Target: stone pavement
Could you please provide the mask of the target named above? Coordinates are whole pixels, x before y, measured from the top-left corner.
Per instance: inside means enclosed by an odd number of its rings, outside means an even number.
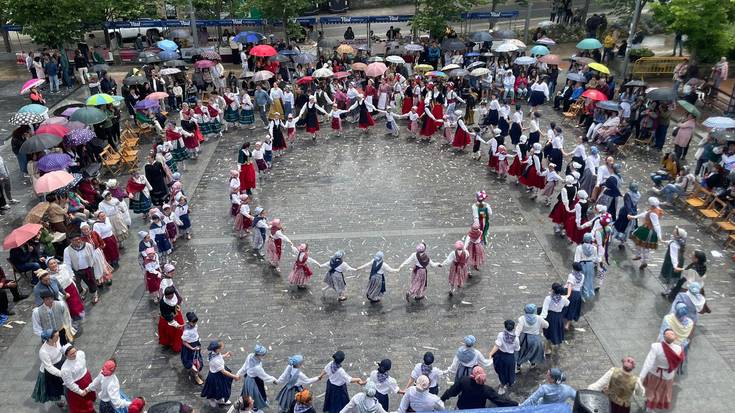
[[[314,142],[303,138],[275,162],[275,169],[255,193],[256,204],[263,205],[271,218],[280,217],[291,240],[310,243],[313,258],[324,263],[336,249],[344,249],[347,262],[354,266],[368,262],[375,251],[384,250],[388,264],[397,265],[413,252],[415,243],[424,240],[434,261],[442,260],[471,224],[470,206],[475,190],[486,189],[493,209],[488,262],[459,295],[447,297],[446,269],[430,270],[428,299],[423,302],[407,304],[401,296],[409,280],[408,270],[387,276],[388,291],[382,304],[372,305],[363,296],[368,273],[347,274],[349,300],[340,304],[332,291],[323,291],[323,270],[316,270],[308,291],[292,290],[285,279],[293,258],[286,253],[279,276],[250,251],[248,241],[233,238],[228,210],[227,171],[236,164],[236,151],[242,141],[262,139],[263,130],[238,130],[205,145],[202,158],[188,164],[182,181],[191,200],[194,239],[180,242],[173,257],[177,266],[176,284],[185,298],[183,310],[198,313],[203,344],[217,337],[234,353],[228,365],[236,371],[257,342],[272,350],[264,364],[267,372],[278,376],[292,353],[305,354],[307,375],[316,375],[337,348],[347,352],[346,368],[349,374],[365,377],[382,357],[393,359],[392,375],[403,385],[424,351],[433,350],[437,367],[447,367],[463,335],[475,334],[480,350],[487,351],[506,318],[516,319],[527,302],[540,304],[551,283],[567,278],[574,249],[553,235],[547,209],[513,185],[497,180],[483,165],[436,143],[427,144],[384,136],[381,121],[368,137],[351,130],[344,137]],[[510,396],[521,401],[543,380],[544,370],[553,365],[566,369],[570,384],[582,389],[627,354],[635,356],[640,366],[670,304],[657,295],[662,287],[655,277],[664,253],[659,251],[649,269],[641,273],[621,252],[613,251],[608,279],[597,301],[584,307],[584,316],[551,362],[521,374]],[[188,382],[177,355],[158,347],[155,331],[159,311],[146,297],[133,243],[130,239],[113,286],[90,312],[77,345],[87,353],[90,371],[96,373],[106,357],[114,356],[121,362],[118,371],[122,387],[129,395],[144,395],[149,401],[186,400],[206,412],[213,411],[198,398],[199,388]],[[702,317],[690,354],[689,373],[677,381],[674,413],[704,407],[707,412],[724,412],[735,380],[735,336],[728,321],[733,311],[732,263],[708,253],[707,293],[713,312]],[[4,411],[31,412],[44,410],[29,399],[38,369],[37,340],[30,327],[30,304],[26,300],[17,310],[12,329],[0,328],[0,365],[6,378],[0,382]],[[690,214],[667,207],[662,229],[668,234],[678,224],[690,233],[688,249],[719,250],[718,242],[700,230]],[[658,161],[646,152],[624,159],[623,179],[648,184],[646,175]],[[1,220],[5,234],[22,219],[25,210],[16,208]],[[322,407],[324,383],[314,384],[317,408]],[[544,123],[559,116],[544,106]],[[1,153],[14,169],[8,144]],[[133,233],[142,227],[142,220],[135,218]],[[489,372],[489,384],[497,385],[496,374]],[[18,195],[24,191],[20,182],[13,182]],[[268,394],[273,399],[278,390],[269,385]],[[566,128],[567,143],[576,133]],[[236,383],[232,392],[239,392],[242,384]],[[392,409],[399,399],[392,397]]]

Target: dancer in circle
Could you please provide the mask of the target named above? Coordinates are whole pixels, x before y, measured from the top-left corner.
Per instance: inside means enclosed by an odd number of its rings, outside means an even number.
[[[293,243],[291,241],[283,232],[283,228],[280,219],[276,218],[271,221],[270,226],[267,232],[266,251],[266,259],[270,265],[274,268],[276,272],[280,272],[279,266],[282,255],[284,241],[293,247]]]
[[[477,350],[474,346],[477,341],[474,335],[469,335],[464,337],[463,342],[463,346],[459,347],[453,359],[452,363],[444,372],[445,374],[454,373],[454,381],[456,382],[462,377],[469,376],[473,368],[478,365],[481,365],[485,367],[492,365],[492,359],[486,359],[480,350]]]
[[[469,254],[463,242],[458,240],[454,245],[455,248],[439,266],[442,267],[446,265],[450,265],[448,280],[450,286],[449,295],[452,296],[459,289],[461,289],[469,276]]]
[[[288,365],[277,380],[278,383],[283,385],[276,398],[279,408],[279,413],[286,413],[290,411],[290,407],[297,394],[303,390],[305,385],[309,385],[320,380],[323,376],[321,375],[310,378],[300,370],[304,363],[304,359],[302,355],[294,355],[288,358]]]
[[[382,251],[378,251],[374,256],[373,260],[358,267],[357,266],[357,271],[371,266],[370,274],[366,291],[366,296],[371,303],[375,303],[380,302],[383,296],[386,291],[385,272],[398,272],[398,269],[394,269],[384,262],[384,254]]]
[[[415,365],[408,382],[405,388],[410,388],[420,376],[426,376],[430,382],[429,393],[436,395],[438,395],[439,389],[438,384],[438,380],[443,376],[445,371],[433,366],[434,360],[434,356],[432,352],[428,351],[423,354],[423,362]]]
[[[542,310],[540,316],[546,320],[549,324],[548,328],[544,329],[544,335],[547,340],[547,344],[546,355],[551,354],[552,350],[561,344],[564,339],[564,310],[569,304],[568,296],[563,295],[567,292],[562,285],[558,283],[553,283],[551,287],[552,291],[544,300]]]
[[[515,382],[516,368],[516,359],[515,355],[520,349],[520,342],[518,337],[515,333],[515,322],[512,320],[505,320],[504,325],[504,330],[498,334],[493,346],[487,358],[493,360],[494,368],[498,376],[500,384],[498,390],[499,395],[504,395]]]
[[[580,319],[582,304],[582,299],[581,290],[584,283],[585,275],[582,271],[582,264],[579,262],[573,262],[573,271],[568,276],[566,285],[569,304],[564,310],[565,326],[565,330],[569,331],[572,327],[572,321],[576,322]]]
[[[309,251],[308,244],[302,243],[296,248],[292,246],[292,252],[296,255],[296,259],[294,263],[291,271],[288,277],[288,280],[291,285],[295,285],[300,289],[305,289],[307,283],[313,274],[313,272],[309,266],[309,262],[313,263],[321,268],[323,266],[319,262],[309,256]]]
[[[241,147],[238,153],[238,162],[240,169],[239,175],[240,185],[240,192],[245,192],[249,195],[253,194],[251,190],[256,188],[256,176],[255,167],[253,161],[253,155],[250,149],[250,142],[244,142]]]
[[[241,376],[231,373],[230,369],[225,366],[225,358],[230,358],[232,354],[228,351],[223,353],[224,343],[218,340],[214,340],[208,344],[208,364],[209,371],[203,387],[200,396],[207,399],[211,407],[215,407],[218,405],[227,406],[232,404],[230,400],[232,383],[233,380],[237,381],[241,380]]]
[[[360,378],[351,376],[343,369],[342,364],[345,359],[345,354],[340,350],[331,355],[333,360],[324,367],[321,377],[327,376],[326,390],[323,408],[323,412],[328,413],[340,413],[345,406],[349,403],[350,399],[347,388],[347,383],[356,383],[363,385],[367,382]]]
[[[520,372],[522,364],[529,361],[531,367],[535,367],[538,364],[543,362],[545,358],[544,349],[544,341],[541,337],[542,330],[548,328],[549,324],[546,320],[537,315],[537,306],[531,303],[524,306],[524,315],[518,318],[516,325],[515,333],[519,340],[520,348],[516,355],[516,366],[517,372]]]
[[[488,197],[486,191],[480,191],[476,193],[476,203],[472,204],[473,222],[478,224],[482,232],[482,243],[487,246],[487,237],[489,229],[489,218],[492,214],[492,208],[485,202]]]
[[[399,266],[399,270],[405,265],[412,264],[412,274],[408,290],[405,295],[406,301],[409,301],[412,296],[416,300],[420,300],[424,298],[428,284],[428,266],[437,267],[438,263],[432,261],[426,252],[426,245],[423,241],[416,245],[416,253],[410,256]]]
[[[658,248],[658,240],[661,239],[661,230],[660,219],[663,215],[663,211],[659,206],[659,200],[655,197],[648,197],[649,209],[636,215],[627,215],[629,220],[644,218],[643,225],[639,226],[629,237],[637,245],[636,255],[632,260],[640,260],[641,262],[639,269],[643,269],[647,267],[647,262],[650,255],[650,251]]]
[[[389,411],[389,393],[397,394],[402,393],[395,379],[389,375],[389,371],[391,370],[392,364],[391,359],[384,359],[377,363],[377,369],[372,371],[367,381],[367,386],[373,385],[376,390],[375,396],[385,411]]]
[[[485,253],[484,244],[482,241],[482,236],[483,234],[479,223],[473,223],[470,230],[465,237],[464,243],[470,256],[470,263],[475,271],[479,271],[479,267],[485,263]]]
[[[338,249],[329,261],[319,266],[321,267],[329,265],[329,269],[326,274],[324,280],[328,287],[333,288],[338,295],[338,301],[344,301],[347,299],[346,292],[346,284],[344,276],[344,271],[356,271],[356,269],[352,267],[344,261],[344,252]]]
[[[320,129],[319,122],[318,111],[326,115],[328,114],[322,107],[317,104],[315,96],[311,95],[307,104],[304,105],[301,110],[298,117],[303,118],[305,115],[306,127],[306,131],[312,135],[312,140],[316,140],[319,129]]]
[[[183,330],[182,337],[182,341],[181,358],[182,364],[187,371],[190,377],[198,385],[203,385],[204,382],[200,374],[204,365],[203,359],[201,353],[201,344],[197,326],[198,318],[194,312],[186,312],[186,323]]]
[[[267,350],[264,346],[257,344],[254,349],[253,353],[248,354],[243,365],[237,372],[237,376],[244,378],[243,386],[241,392],[243,399],[250,397],[253,401],[253,407],[255,411],[265,410],[268,406],[268,401],[267,394],[265,390],[265,383],[274,384],[279,384],[276,378],[266,373],[262,365],[262,359],[267,355]]]

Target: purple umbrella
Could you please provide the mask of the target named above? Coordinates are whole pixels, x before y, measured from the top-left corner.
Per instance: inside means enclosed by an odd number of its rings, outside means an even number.
[[[134,108],[138,110],[147,110],[153,108],[159,107],[160,105],[158,101],[147,99],[140,101],[135,104]]]
[[[85,144],[95,138],[96,134],[91,129],[85,128],[71,130],[69,134],[65,136],[64,140],[67,145],[72,146],[77,146]]]
[[[44,156],[39,160],[37,165],[39,170],[46,172],[56,171],[60,170],[64,170],[73,162],[70,156],[66,154],[62,153],[51,153]]]
[[[71,132],[71,130],[82,129],[87,127],[87,125],[77,121],[70,121],[65,125]]]
[[[66,109],[61,113],[61,116],[67,117],[67,118],[71,116],[73,113],[79,109],[81,109],[78,107],[70,107]]]

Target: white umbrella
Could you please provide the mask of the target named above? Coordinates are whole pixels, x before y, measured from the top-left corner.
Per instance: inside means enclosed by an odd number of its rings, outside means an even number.
[[[487,68],[480,67],[482,68],[477,68],[471,71],[470,74],[471,76],[478,77],[484,76],[490,73],[491,71]]]
[[[405,64],[405,60],[402,57],[394,55],[390,55],[392,56],[387,56],[385,60],[390,63],[397,64]]]
[[[404,46],[404,48],[405,50],[414,52],[417,51],[423,51],[424,47],[422,45],[416,44],[411,43]]]
[[[543,21],[538,23],[538,27],[544,28],[553,26],[558,24],[552,21],[548,20],[547,21]]]
[[[325,67],[318,69],[313,72],[312,76],[316,78],[325,78],[333,76],[333,71],[326,67]]]
[[[730,129],[735,128],[735,119],[727,117],[721,117],[710,117],[705,120],[702,125],[709,128],[722,129]]]
[[[459,65],[455,64],[450,64],[448,65],[447,65],[440,69],[443,71],[446,72],[456,69],[460,69],[461,68]]]
[[[181,70],[177,68],[165,68],[158,72],[162,75],[171,75],[176,74],[181,72]]]
[[[369,58],[368,57],[367,61],[372,63],[373,62],[383,62],[384,60],[382,57],[378,56],[374,56]]]
[[[467,67],[468,70],[472,70],[476,68],[481,67],[486,65],[486,63],[481,61],[477,61],[472,63]]]
[[[519,48],[515,45],[511,43],[508,43],[504,42],[502,43],[493,45],[492,49],[500,53],[504,53],[517,51]]]
[[[540,44],[547,46],[552,46],[556,45],[556,43],[553,39],[544,36],[536,41],[535,43]]]
[[[262,70],[257,72],[256,72],[254,76],[253,77],[253,81],[262,81],[270,79],[275,76],[274,75],[273,73],[267,70]]]
[[[509,43],[514,45],[518,47],[519,48],[525,48],[527,47],[525,43],[518,39],[508,39],[503,42],[505,43]]]
[[[532,57],[528,56],[521,56],[517,58],[516,58],[514,62],[515,64],[522,65],[530,65],[536,62],[536,59]]]

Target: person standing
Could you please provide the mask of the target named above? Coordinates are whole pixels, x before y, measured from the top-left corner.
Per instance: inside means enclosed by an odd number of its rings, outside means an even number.
[[[44,69],[48,77],[49,81],[49,93],[59,93],[59,84],[60,84],[58,75],[59,73],[59,66],[55,58],[51,57],[45,65]]]
[[[444,372],[445,374],[454,372],[454,382],[458,381],[461,377],[468,376],[474,367],[480,364],[485,367],[492,365],[492,360],[485,358],[481,351],[473,347],[477,341],[474,335],[466,335],[463,340],[463,346],[459,347],[457,350],[452,363]]]
[[[321,375],[310,378],[301,371],[304,361],[303,356],[299,355],[294,355],[288,358],[288,365],[277,380],[278,383],[283,385],[276,398],[279,408],[279,413],[288,413],[292,402],[299,392],[303,391],[305,385],[309,385],[321,379]]]
[[[647,262],[650,255],[650,251],[658,248],[658,241],[661,237],[661,230],[660,219],[663,215],[663,210],[659,207],[660,203],[657,197],[648,197],[649,209],[636,215],[627,215],[629,220],[644,218],[644,223],[631,233],[630,238],[637,246],[636,255],[632,260],[640,260],[641,262],[639,269],[643,269],[647,267]]]
[[[476,200],[477,202],[472,205],[473,219],[473,223],[477,223],[482,231],[482,241],[484,245],[487,245],[487,237],[489,229],[489,218],[492,214],[492,209],[486,201],[488,197],[486,191],[480,191],[476,193]]]
[[[719,88],[722,81],[727,79],[729,66],[726,57],[721,57],[720,61],[712,67],[711,77],[713,81],[713,86],[716,92],[714,93],[718,93]]]
[[[200,375],[203,365],[203,359],[201,353],[201,344],[197,326],[198,318],[194,312],[186,312],[186,323],[183,330],[182,338],[181,360],[184,367],[197,385],[202,385],[204,382]]]
[[[244,383],[240,394],[244,398],[250,397],[253,401],[253,407],[256,411],[265,410],[268,406],[268,399],[265,390],[265,383],[279,384],[276,378],[266,373],[262,365],[262,360],[267,353],[267,349],[263,345],[257,344],[254,349],[253,353],[249,353],[243,365],[237,372],[237,376],[244,378]]]
[[[333,361],[327,364],[322,372],[321,377],[327,376],[326,392],[324,401],[323,412],[334,413],[340,413],[350,401],[350,399],[347,388],[347,383],[357,383],[363,385],[367,382],[359,378],[354,378],[347,374],[342,365],[345,359],[345,354],[340,350],[332,354]]]
[[[439,390],[438,385],[438,380],[444,373],[444,371],[438,368],[433,366],[434,356],[432,352],[428,351],[423,355],[423,362],[416,364],[407,383],[406,388],[410,388],[421,375],[426,376],[430,381],[429,393],[437,395]]]
[[[408,302],[412,296],[415,300],[420,300],[424,298],[428,284],[428,267],[436,267],[440,264],[433,262],[426,252],[426,245],[423,241],[416,245],[416,253],[408,257],[399,267],[399,271],[404,265],[413,264],[409,288],[405,295],[406,302]]]
[[[230,400],[232,380],[239,381],[241,377],[232,373],[225,365],[225,359],[231,356],[230,352],[221,353],[224,348],[224,344],[218,340],[214,340],[208,344],[209,372],[201,392],[199,396],[207,398],[211,407],[216,407],[217,405],[228,406],[232,404]]]
[[[344,252],[338,249],[332,257],[329,262],[320,265],[320,267],[328,266],[330,268],[325,275],[324,282],[327,286],[335,290],[338,295],[338,301],[345,301],[347,298],[346,293],[346,284],[344,276],[344,272],[349,271],[356,271],[356,269],[352,267],[343,260]]]
[[[685,253],[687,237],[687,232],[677,226],[672,233],[672,239],[667,242],[667,248],[660,274],[667,289],[661,294],[668,297],[673,286],[677,284],[684,270]]]
[[[370,274],[366,291],[366,296],[371,303],[375,303],[380,302],[383,296],[386,291],[385,272],[398,272],[398,269],[394,269],[384,262],[384,254],[382,251],[378,251],[370,262],[364,264],[356,269],[359,270],[370,267]]]
[[[180,308],[180,299],[174,285],[167,286],[163,293],[163,298],[159,301],[160,315],[158,323],[158,332],[159,344],[165,347],[169,347],[174,353],[180,353],[182,346],[182,337],[184,326],[184,320]]]
[[[117,366],[117,362],[113,359],[109,359],[104,363],[101,371],[85,389],[88,394],[95,391],[99,399],[99,413],[115,413],[120,409],[126,409],[131,405],[131,401],[121,394],[119,380],[115,373]]]
[[[20,294],[18,287],[17,282],[13,280],[8,280],[5,275],[4,270],[0,267],[0,316],[8,316],[16,314],[8,308],[9,304],[7,296],[4,289],[9,289],[13,297],[13,302],[18,302],[28,297],[29,296]]]
[[[50,330],[57,331],[60,337],[60,341],[62,345],[73,342],[76,332],[71,322],[71,316],[66,305],[62,302],[56,301],[53,293],[49,291],[43,291],[40,295],[43,301],[41,305],[33,309],[32,316],[32,325],[34,334],[42,338],[45,331]]]
[[[441,397],[442,402],[446,402],[449,399],[458,396],[457,407],[458,410],[472,409],[485,409],[487,401],[498,407],[517,406],[519,403],[502,396],[491,387],[486,385],[486,374],[484,370],[481,366],[474,367],[470,376],[463,377],[443,393]]]
[[[634,394],[645,395],[645,390],[642,385],[639,377],[633,373],[636,363],[632,357],[628,356],[622,359],[622,367],[615,367],[611,368],[598,380],[588,386],[588,390],[600,391],[607,395],[610,402],[610,413],[629,413],[631,408],[631,399]]]
[[[564,339],[564,310],[569,304],[568,297],[564,295],[567,290],[558,283],[553,283],[551,287],[552,291],[544,300],[542,310],[540,316],[546,320],[549,324],[548,328],[544,329],[544,336],[546,336],[548,347],[545,354],[551,354],[553,348],[560,345]]]
[[[544,342],[541,336],[541,332],[549,327],[549,323],[544,319],[537,315],[537,305],[530,303],[524,307],[524,315],[518,318],[515,329],[515,335],[518,337],[520,346],[519,350],[516,354],[516,366],[517,372],[520,372],[523,363],[529,362],[532,368],[544,361],[545,357],[544,350]]]
[[[568,400],[574,400],[576,396],[576,390],[570,386],[562,383],[567,379],[564,373],[560,368],[552,368],[547,372],[546,379],[546,383],[540,385],[538,389],[525,400],[520,406],[533,406],[557,403],[564,403]]]
[[[61,368],[64,362],[64,352],[71,344],[61,345],[59,331],[50,330],[44,330],[41,336],[43,343],[38,352],[41,362],[40,369],[32,395],[32,399],[37,402],[43,404],[50,401],[55,401],[58,408],[64,408],[65,404],[62,398],[64,394],[64,384],[61,375]]]
[[[372,385],[376,389],[375,397],[385,411],[390,411],[389,406],[389,393],[397,394],[402,393],[395,379],[390,376],[389,372],[392,366],[392,363],[390,359],[382,359],[377,365],[377,369],[371,372],[368,380],[368,386]]]
[[[652,344],[641,371],[640,375],[643,379],[643,387],[645,388],[646,400],[646,411],[651,413],[654,409],[667,410],[671,408],[672,395],[674,378],[677,370],[683,361],[685,356],[681,346],[674,343],[676,336],[673,330],[667,328],[663,334],[663,340]]]
[[[504,331],[499,333],[489,354],[488,358],[493,360],[494,369],[498,375],[500,385],[497,393],[503,396],[515,382],[516,367],[515,355],[520,349],[520,343],[518,337],[515,333],[515,322],[507,319],[504,323]]]
[[[72,346],[68,346],[64,353],[66,358],[60,370],[65,390],[65,395],[68,405],[68,413],[94,413],[94,402],[96,399],[96,392],[87,390],[87,388],[92,382],[91,376],[87,369],[85,353]]]
[[[359,393],[352,397],[345,407],[339,413],[387,413],[377,397],[377,391],[374,383],[368,382],[365,387],[364,391]]]
[[[404,413],[416,411],[421,412],[441,411],[446,409],[440,397],[427,391],[430,385],[430,381],[427,376],[421,375],[416,381],[415,385],[407,389],[401,401],[398,409],[398,413]]]
[[[463,242],[458,240],[454,245],[455,248],[439,266],[442,267],[446,265],[450,265],[448,279],[450,287],[449,294],[452,297],[456,291],[462,288],[469,276],[469,254]]]

